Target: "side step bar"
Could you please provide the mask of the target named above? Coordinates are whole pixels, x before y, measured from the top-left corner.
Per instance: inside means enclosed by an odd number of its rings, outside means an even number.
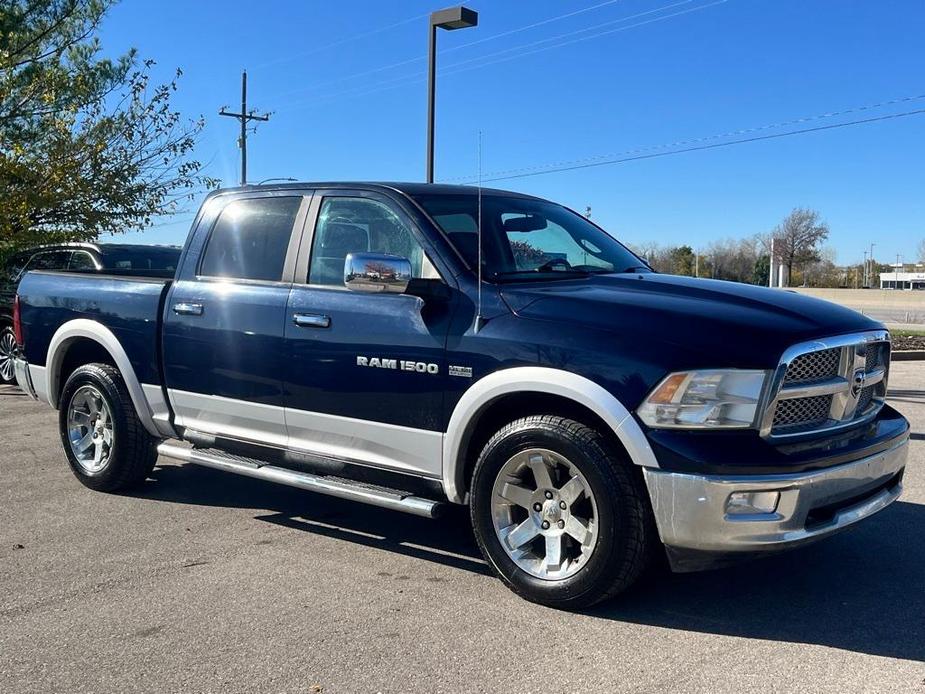
[[[295,471],[261,462],[257,460],[229,454],[222,451],[189,448],[166,442],[160,444],[157,449],[160,456],[182,462],[195,464],[294,487],[318,493],[434,519],[441,513],[444,503],[411,495],[405,492],[347,479]]]

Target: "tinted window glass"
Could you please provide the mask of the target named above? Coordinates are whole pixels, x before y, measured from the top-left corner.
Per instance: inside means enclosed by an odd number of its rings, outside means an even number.
[[[384,204],[370,199],[345,197],[341,198],[331,197],[323,201],[315,231],[309,274],[309,283],[334,286],[343,286],[345,261],[348,253],[369,252],[397,255],[409,259],[412,266],[412,276],[416,278],[434,278],[439,277],[408,227],[394,211]]]
[[[46,251],[39,253],[31,259],[28,265],[28,270],[49,270],[66,269],[71,252],[69,251]]]
[[[87,251],[74,251],[71,256],[67,269],[82,271],[95,270],[96,268],[91,256]]]
[[[542,200],[488,194],[482,196],[482,265],[487,277],[519,279],[541,276],[545,279],[597,273],[620,273],[646,266],[642,261],[613,238],[581,216],[559,205]],[[478,196],[470,194],[422,195],[415,197],[473,269],[478,265]]]
[[[140,245],[136,247],[109,247],[105,246],[101,247],[103,265],[106,269],[121,270],[154,270],[175,271],[178,264],[181,252],[180,248],[148,246]]]
[[[228,204],[222,211],[211,233],[201,266],[201,274],[206,276],[275,281],[281,280],[284,263],[294,223],[301,201],[300,197],[276,197],[235,201]]]

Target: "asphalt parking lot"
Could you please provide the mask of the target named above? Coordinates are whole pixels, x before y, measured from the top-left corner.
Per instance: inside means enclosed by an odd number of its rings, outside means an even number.
[[[6,386],[0,392],[0,692],[480,692],[925,692],[925,363],[894,363],[891,398],[914,424],[904,496],[895,505],[851,531],[795,553],[714,572],[661,577],[611,603],[581,615],[559,612],[521,601],[486,573],[462,514],[433,522],[195,467],[166,463],[131,497],[89,492],[71,476],[60,449],[54,412]]]

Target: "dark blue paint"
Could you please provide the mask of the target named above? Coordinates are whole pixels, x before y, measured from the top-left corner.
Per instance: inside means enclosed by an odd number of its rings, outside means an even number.
[[[198,280],[195,272],[209,228],[222,202],[211,195],[195,223],[165,307],[163,339],[164,371],[168,387],[262,403],[433,430],[444,430],[457,401],[473,382],[496,370],[517,366],[542,366],[574,372],[601,385],[633,412],[650,390],[669,372],[697,368],[774,368],[787,346],[815,338],[883,327],[850,310],[793,293],[737,284],[646,273],[588,277],[584,279],[483,285],[483,329],[473,331],[478,286],[472,272],[408,195],[419,189],[412,185],[350,184],[351,189],[391,202],[416,230],[451,288],[449,300],[424,302],[416,297],[368,294],[288,283],[229,283]],[[142,382],[157,383],[158,304],[165,283],[54,274],[29,274],[21,285],[27,358],[41,365],[53,331],[66,320],[83,317],[101,321],[120,338]],[[875,422],[837,436],[797,446],[768,444],[755,431],[733,432],[648,431],[648,435],[661,465],[674,470],[762,472],[811,469],[874,452],[905,434],[909,425],[895,411],[885,406]],[[438,363],[438,375],[357,366],[356,356]],[[262,193],[249,188],[220,194],[228,200],[243,195],[343,192],[338,184],[297,185]],[[330,315],[330,329],[296,328],[291,317],[300,312]],[[175,316],[170,307],[180,301],[204,304],[204,314],[198,317]],[[473,367],[473,379],[448,376],[448,365]]]
[[[141,383],[160,384],[156,345],[160,337],[160,302],[170,281],[129,279],[63,272],[31,272],[26,274],[19,287],[26,357],[29,362],[38,365],[45,365],[48,347],[55,332],[63,323],[77,319],[87,319],[97,321],[110,329],[122,345]]]
[[[164,322],[163,347],[165,380],[169,388],[278,406],[282,406],[282,388],[286,359],[283,331],[289,286],[281,284],[240,284],[227,282],[181,280],[174,285],[168,297]],[[202,315],[177,315],[172,308],[176,303],[195,303],[203,306]]]

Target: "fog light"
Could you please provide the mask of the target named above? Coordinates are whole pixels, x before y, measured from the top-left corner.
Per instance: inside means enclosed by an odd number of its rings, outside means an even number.
[[[766,491],[762,492],[735,492],[730,495],[726,505],[726,512],[730,515],[763,514],[773,513],[776,509],[780,498],[780,492],[774,491]]]

